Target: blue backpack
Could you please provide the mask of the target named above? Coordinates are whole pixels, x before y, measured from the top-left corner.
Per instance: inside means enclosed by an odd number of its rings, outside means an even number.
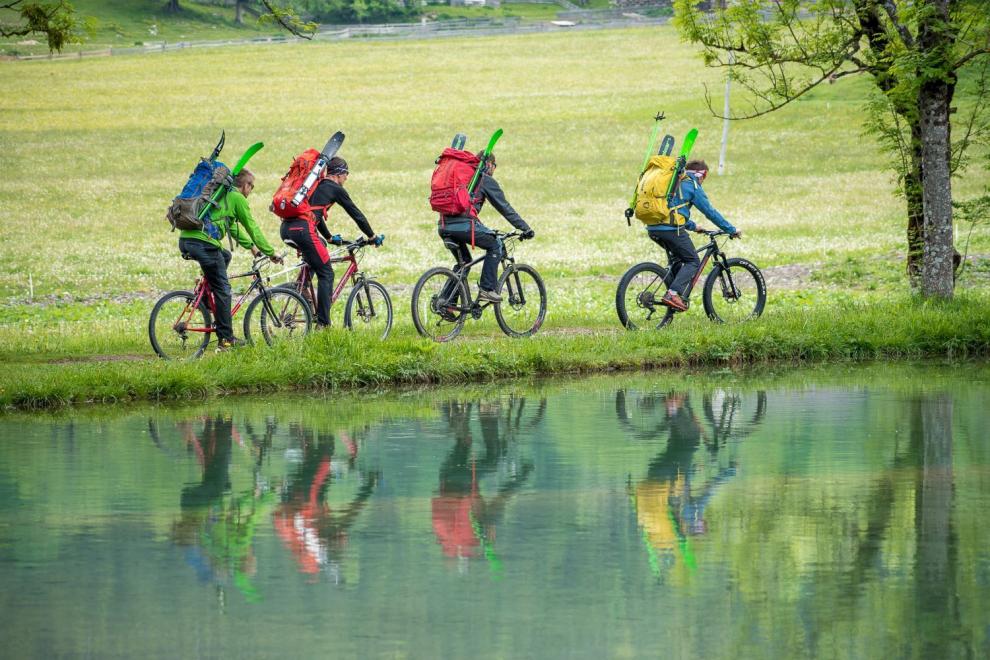
[[[209,215],[210,207],[215,207],[217,201],[232,184],[229,168],[220,161],[201,159],[190,176],[182,190],[172,201],[166,216],[170,223],[173,231],[177,228],[181,230],[202,230],[214,239],[220,239],[220,231],[210,220]]]

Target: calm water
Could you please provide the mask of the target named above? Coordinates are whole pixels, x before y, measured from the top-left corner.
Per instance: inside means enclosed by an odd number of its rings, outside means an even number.
[[[729,374],[686,377],[659,373],[557,383],[418,392],[389,397],[306,397],[220,401],[189,408],[92,409],[53,416],[0,416],[0,629],[5,657],[325,657],[502,658],[587,657],[990,657],[990,368],[876,367],[740,377]]]

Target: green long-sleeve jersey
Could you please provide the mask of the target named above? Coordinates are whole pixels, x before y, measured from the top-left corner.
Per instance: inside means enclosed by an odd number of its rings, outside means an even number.
[[[253,217],[247,199],[239,190],[232,189],[219,201],[218,206],[211,212],[211,220],[218,228],[220,232],[219,239],[214,239],[202,230],[183,230],[179,233],[181,238],[190,238],[200,240],[222,248],[221,240],[227,233],[245,249],[249,249],[253,246],[257,246],[260,251],[268,256],[272,256],[275,251],[262,232]]]

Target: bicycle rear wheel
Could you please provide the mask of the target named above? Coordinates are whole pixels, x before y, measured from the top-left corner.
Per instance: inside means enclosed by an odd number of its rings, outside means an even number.
[[[312,325],[312,311],[302,296],[292,290],[281,288],[274,288],[260,294],[249,304],[244,321],[244,333],[246,341],[253,343],[256,336],[260,335],[269,346],[285,341],[299,340],[310,332]]]
[[[471,303],[467,288],[454,272],[447,268],[437,267],[427,271],[415,285],[412,297],[412,311],[413,321],[418,333],[422,336],[441,342],[452,340],[459,334],[468,315]]]
[[[513,264],[506,269],[499,281],[497,291],[503,296],[503,302],[494,306],[496,320],[505,334],[518,338],[531,336],[539,330],[545,318],[547,306],[547,296],[545,286],[539,274],[530,266],[523,264]]]
[[[393,323],[393,311],[391,299],[385,287],[376,281],[372,280],[363,280],[354,286],[347,301],[344,314],[344,326],[350,330],[383,340],[387,338]]]
[[[204,301],[201,300],[198,306],[192,306],[195,298],[193,293],[188,291],[173,291],[166,294],[156,302],[149,319],[149,338],[153,349],[158,356],[164,359],[192,359],[200,357],[209,343],[213,333],[213,325],[211,315]]]
[[[620,322],[626,329],[631,330],[653,326],[659,329],[668,325],[673,319],[675,311],[659,303],[666,289],[665,279],[668,272],[666,268],[651,262],[643,262],[630,268],[621,278],[616,293],[616,309]]]
[[[729,258],[725,264],[716,263],[706,279],[703,292],[703,300],[705,311],[711,320],[718,323],[736,323],[761,316],[765,305],[767,293],[765,281],[761,272],[757,266],[747,260],[738,258]]]

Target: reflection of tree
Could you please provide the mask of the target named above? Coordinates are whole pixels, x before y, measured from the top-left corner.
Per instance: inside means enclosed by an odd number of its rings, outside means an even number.
[[[750,398],[720,390],[706,393],[702,399],[707,424],[703,424],[695,414],[688,393],[672,393],[637,396],[625,390],[616,393],[616,409],[619,419],[637,440],[655,437],[665,430],[668,434],[668,440],[663,450],[650,462],[646,477],[634,487],[630,481],[630,489],[652,569],[657,578],[662,576],[664,566],[673,565],[679,552],[685,566],[693,570],[696,564],[689,541],[690,536],[703,534],[708,530],[703,513],[718,487],[736,474],[734,460],[698,478],[702,470],[695,463],[696,452],[704,443],[713,459],[730,438],[739,439],[752,431],[762,421],[766,408],[766,396],[763,391]]]
[[[312,432],[293,426],[292,431],[300,445],[302,454],[298,465],[289,478],[283,493],[283,500],[274,515],[275,528],[285,545],[293,552],[301,572],[315,575],[325,568],[330,571],[335,581],[341,580],[340,564],[348,539],[347,532],[355,522],[379,482],[380,474],[374,471],[358,470],[359,487],[347,505],[331,506],[328,500],[331,485],[342,480],[355,470],[359,444],[349,433],[339,432],[339,441],[333,434]],[[343,448],[343,452],[338,452],[338,442]]]
[[[198,431],[192,420],[182,421],[177,426],[188,450],[194,453],[202,468],[201,482],[183,487],[180,500],[182,515],[173,525],[172,536],[176,544],[189,548],[188,560],[204,581],[213,580],[218,584],[218,593],[223,599],[222,580],[229,576],[240,591],[251,600],[261,599],[250,578],[257,572],[252,543],[256,527],[270,503],[272,496],[259,486],[257,479],[254,487],[238,495],[230,495],[229,471],[234,443],[244,444],[230,419],[218,416],[204,418],[202,429]],[[270,435],[257,443],[252,443],[252,449],[260,456],[271,439]],[[159,446],[164,447],[157,424],[149,423],[153,429],[152,438]]]
[[[439,476],[439,493],[432,501],[433,528],[444,554],[449,557],[475,557],[484,554],[495,572],[500,568],[494,552],[495,530],[512,496],[522,487],[534,467],[527,460],[519,464],[510,459],[510,447],[520,432],[535,426],[542,419],[546,406],[545,398],[535,407],[523,397],[513,397],[508,400],[465,402],[449,401],[441,405],[442,413],[454,438],[454,445],[441,466]],[[481,494],[480,483],[483,478],[499,471],[508,474],[493,496],[485,497]],[[484,451],[479,455],[474,453],[473,410],[477,410],[477,420]]]

